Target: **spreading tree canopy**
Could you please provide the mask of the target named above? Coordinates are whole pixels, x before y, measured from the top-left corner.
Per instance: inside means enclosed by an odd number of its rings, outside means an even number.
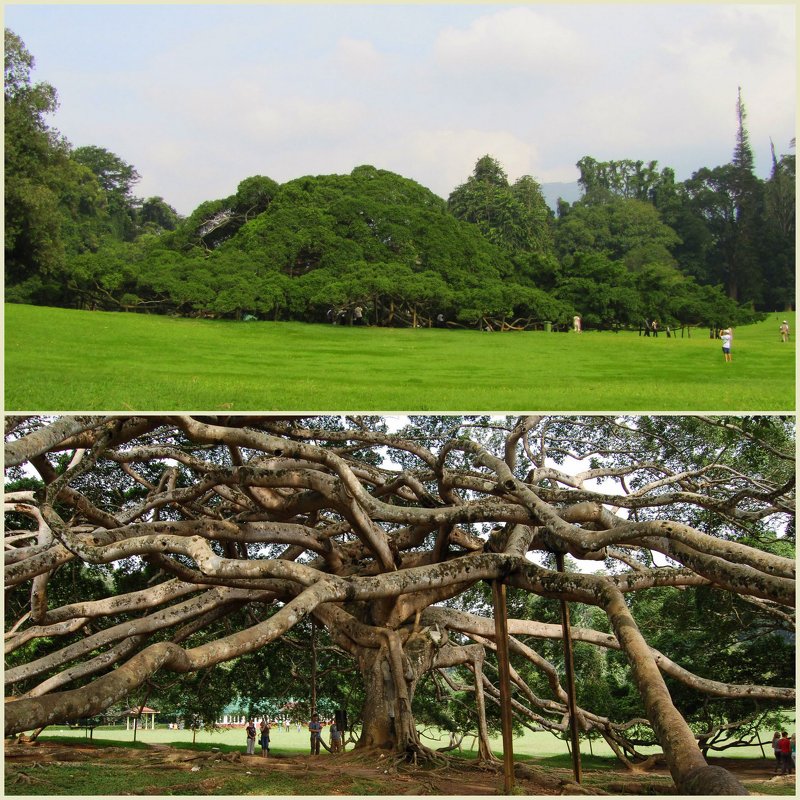
[[[505,249],[487,240],[476,227],[449,214],[443,200],[413,180],[364,164],[345,175],[304,176],[281,185],[262,175],[242,180],[234,195],[201,204],[189,217],[159,235],[144,236],[129,245],[116,242],[72,260],[72,287],[85,306],[96,303],[106,307],[136,307],[189,314],[325,321],[346,317],[360,304],[370,325],[431,325],[440,313],[452,324],[476,325],[485,316],[567,321],[573,310],[536,286]]]
[[[314,630],[325,637],[327,657],[360,676],[349,712],[360,731],[359,746],[425,753],[417,719],[477,734],[481,759],[492,760],[487,734],[496,726],[498,700],[495,632],[488,582],[501,581],[508,587],[513,706],[517,723],[563,733],[568,726],[558,602],[570,603],[578,685],[577,727],[583,734],[603,737],[627,763],[637,762],[639,743],[658,743],[681,793],[734,793],[742,789],[726,771],[707,766],[702,751],[747,736],[766,711],[792,707],[794,699],[794,423],[781,418],[624,417],[413,417],[395,433],[378,417],[69,416],[61,418],[11,417],[6,425],[6,734],[96,714],[147,688],[238,661],[263,660]]]
[[[457,218],[476,224],[489,241],[513,250],[546,254],[552,250],[552,222],[553,214],[548,207],[538,183],[530,176],[523,176],[511,186],[501,165],[488,154],[478,160],[472,174],[465,183],[455,188],[448,198],[448,208]]]

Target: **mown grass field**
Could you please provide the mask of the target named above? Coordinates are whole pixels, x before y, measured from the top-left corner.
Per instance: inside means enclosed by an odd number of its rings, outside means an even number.
[[[581,335],[537,332],[488,333],[468,330],[358,328],[292,323],[193,320],[151,315],[84,311],[6,304],[5,309],[5,411],[95,411],[104,410],[279,411],[793,411],[795,407],[795,342],[780,343],[778,324],[786,316],[794,330],[794,314],[770,314],[766,321],[735,330],[732,364],[724,364],[719,341],[711,340],[706,329],[693,329],[691,338],[641,337],[635,332],[585,332]]]
[[[201,749],[216,747],[226,750],[246,751],[246,740],[243,728],[223,729],[212,731],[199,730],[194,741],[191,730],[170,730],[162,726],[152,730],[139,729],[136,733],[136,744],[143,747],[154,744],[166,744],[177,747],[194,747]],[[558,758],[569,754],[567,742],[546,732],[526,730],[522,736],[514,737],[514,755]],[[309,733],[304,727],[299,733],[293,725],[289,731],[272,729],[270,751],[274,755],[303,755],[308,753]],[[96,728],[91,739],[100,742],[134,744],[134,732],[120,725]],[[52,738],[88,741],[83,730],[57,726],[51,726],[39,736],[43,741]],[[582,755],[613,759],[613,750],[602,740],[593,741],[581,740]],[[421,732],[423,744],[434,749],[448,744],[448,735],[429,729]],[[757,745],[727,750],[724,756],[734,758],[760,758],[763,750]],[[477,757],[477,746],[473,738],[465,738],[462,744],[462,753],[468,757]],[[762,732],[764,751],[771,760],[771,730]],[[491,738],[492,750],[502,759],[502,739],[499,734]],[[641,748],[644,753],[656,752],[659,748]],[[322,735],[328,742],[327,726]],[[255,749],[260,753],[258,742]]]

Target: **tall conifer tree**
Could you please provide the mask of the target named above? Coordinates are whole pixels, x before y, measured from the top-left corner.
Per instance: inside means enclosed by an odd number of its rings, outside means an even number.
[[[742,97],[741,87],[739,87],[737,101],[737,112],[738,126],[732,162],[732,198],[734,202],[734,214],[731,246],[728,250],[727,285],[730,298],[737,300],[743,295],[752,300],[760,300],[763,287],[758,265],[759,226],[762,219],[763,193],[761,183],[754,173],[755,162],[746,127],[746,111]]]

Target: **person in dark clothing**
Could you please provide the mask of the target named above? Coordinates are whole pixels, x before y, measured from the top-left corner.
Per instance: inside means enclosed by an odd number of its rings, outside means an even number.
[[[266,718],[262,718],[260,725],[260,743],[263,757],[267,757],[269,752],[270,736],[270,724]]]
[[[775,761],[774,773],[776,774],[779,772],[781,761],[781,752],[779,743],[781,736],[779,731],[775,731],[772,740],[772,745]]]
[[[247,755],[254,755],[254,751],[256,735],[256,727],[253,719],[250,719],[246,727],[247,751]]]

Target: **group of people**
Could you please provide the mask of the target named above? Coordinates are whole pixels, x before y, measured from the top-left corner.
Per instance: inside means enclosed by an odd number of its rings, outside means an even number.
[[[348,310],[343,308],[338,310],[334,307],[330,307],[326,315],[327,321],[332,324],[346,325],[348,321]],[[356,305],[352,311],[352,325],[358,326],[367,324],[364,314],[364,310],[362,306]]]
[[[322,740],[322,730],[325,724],[319,720],[319,715],[315,713],[308,724],[308,728],[310,735],[310,741],[311,755],[320,755],[320,745],[333,754],[342,752],[343,746],[342,732],[338,727],[336,722],[332,721],[329,728],[330,746]],[[264,716],[258,726],[253,718],[249,719],[245,729],[247,744],[246,755],[255,755],[255,743],[258,735],[263,757],[268,757],[270,750],[270,734],[271,726],[269,720]],[[288,720],[285,726],[288,732]],[[298,731],[300,727],[298,722]]]
[[[309,724],[311,755],[320,755],[320,745],[332,753],[337,753],[342,752],[342,733],[335,720],[330,723],[329,730],[330,746],[326,745],[322,737],[322,730],[325,724],[319,720],[319,714],[313,714]]]
[[[775,758],[775,774],[789,774],[795,772],[796,749],[796,734],[792,734],[790,739],[786,731],[776,731],[773,736],[772,745]]]
[[[660,329],[658,320],[655,319],[651,320],[644,320],[644,336],[647,337],[651,336],[657,337]],[[666,332],[667,336],[671,338],[671,329],[667,325]]]
[[[717,334],[721,341],[724,359],[726,363],[732,363],[731,351],[733,334],[732,328],[729,327],[724,329],[719,330]],[[790,334],[790,328],[787,320],[783,320],[780,326],[780,334],[782,342],[788,342]]]
[[[263,758],[269,756],[270,734],[271,726],[269,721],[263,717],[259,725],[260,737],[260,744]],[[247,739],[247,755],[254,755],[256,738],[258,732],[256,728],[255,721],[251,718],[248,722],[245,730]]]
[[[659,331],[662,330],[659,322],[657,319],[649,320],[644,319],[642,323],[639,324],[639,334],[641,337],[643,329],[645,337],[658,337]],[[673,332],[670,325],[666,325],[663,330],[667,338],[673,338]]]

